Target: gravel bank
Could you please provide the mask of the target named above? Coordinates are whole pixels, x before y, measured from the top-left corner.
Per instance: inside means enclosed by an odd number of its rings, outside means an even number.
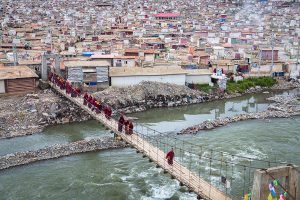
[[[121,109],[127,113],[143,111],[150,108],[161,107],[170,107],[202,102],[210,100],[210,96],[206,93],[200,91],[189,89],[188,87],[165,83],[152,82],[146,81],[148,82],[143,82],[137,85],[124,88],[113,88],[111,87],[103,91],[94,93],[94,94],[97,99],[101,99],[106,102],[113,106],[114,109]]]
[[[75,154],[93,151],[104,150],[106,149],[123,148],[127,146],[124,142],[116,141],[113,138],[107,137],[105,138],[98,138],[86,140],[83,140],[67,144],[57,145],[52,146],[41,149],[34,151],[18,152],[13,154],[9,154],[0,157],[0,170],[6,169],[12,167],[27,164],[38,161],[52,159],[70,155]]]
[[[266,111],[255,113],[248,113],[236,115],[232,117],[219,118],[214,120],[207,120],[197,125],[181,130],[178,134],[195,134],[199,132],[201,130],[210,130],[219,127],[225,126],[230,123],[247,120],[254,119],[278,118],[285,118],[297,115],[300,115],[300,98],[297,96],[286,96],[276,95],[276,96],[268,98],[268,100],[276,102],[272,104],[271,104]]]
[[[57,95],[51,90],[40,90],[33,94],[14,96],[0,96],[0,138],[9,138],[19,136],[28,135],[41,132],[46,127],[50,125],[84,121],[92,118],[88,114],[78,107],[64,98]],[[219,93],[209,94],[201,91],[193,90],[185,86],[181,86],[169,84],[153,82],[143,82],[137,85],[125,88],[109,88],[103,91],[95,93],[96,97],[112,105],[114,109],[127,113],[138,112],[157,107],[171,107],[206,102],[221,99],[229,99],[243,95],[239,93],[229,94],[225,93],[223,94]],[[300,87],[299,81],[286,81],[283,79],[278,79],[279,83],[271,88],[276,90],[281,89],[288,89]],[[261,92],[270,88],[257,87],[250,88],[244,93],[248,94]]]
[[[146,109],[161,107],[172,107],[191,104],[206,102],[221,99],[228,99],[244,95],[243,94],[237,93],[230,94],[226,93],[220,93],[218,92],[210,94],[203,92],[204,91],[193,90],[185,86],[181,86],[172,84],[164,83],[153,82],[147,81],[148,82],[143,82],[137,85],[124,88],[113,88],[111,87],[103,91],[94,93],[95,97],[111,105],[115,109],[124,111],[126,113],[138,112],[148,110]],[[287,81],[284,79],[278,79],[278,83],[271,88],[262,87],[258,86],[247,89],[244,94],[257,93],[262,92],[269,89],[278,90],[285,90],[300,87],[300,83],[296,81]]]
[[[40,91],[40,90],[33,94],[13,96],[4,96],[0,97],[0,138],[9,138],[17,136],[28,135],[35,133],[41,132],[46,126],[57,124],[62,124],[72,122],[84,121],[90,119],[90,117],[87,113],[83,111],[77,106],[65,99],[55,94],[54,94],[52,90],[46,90]]]

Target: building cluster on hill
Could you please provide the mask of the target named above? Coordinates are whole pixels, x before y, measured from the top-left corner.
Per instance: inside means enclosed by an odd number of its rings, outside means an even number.
[[[222,77],[218,72],[237,74],[244,76],[281,76],[286,74],[295,77],[299,76],[300,14],[300,1],[242,0],[191,0],[187,1],[177,0],[126,0],[104,1],[92,0],[88,1],[80,0],[69,1],[61,0],[46,1],[40,0],[3,0],[0,9],[0,93],[11,93],[26,90],[32,90],[36,83],[35,79],[43,74],[43,68],[55,69],[74,84],[95,90],[109,86],[120,87],[137,84],[143,81],[153,81],[171,83],[180,85],[210,83],[215,71],[215,78]],[[27,71],[32,69],[36,74]]]

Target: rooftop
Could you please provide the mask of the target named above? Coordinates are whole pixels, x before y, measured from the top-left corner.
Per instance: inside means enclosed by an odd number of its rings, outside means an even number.
[[[167,66],[158,66],[156,67],[147,68],[137,67],[121,67],[123,68],[118,67],[114,67],[110,68],[110,76],[114,77],[115,76],[143,76],[158,75],[177,74],[184,74],[188,73],[179,66],[165,67]]]
[[[25,78],[38,78],[38,75],[32,70],[29,67],[25,66],[12,66],[8,67],[0,67],[0,80],[14,79]]]
[[[129,56],[113,55],[105,55],[95,54],[93,55],[89,58],[94,59],[134,59],[137,57],[135,56]]]
[[[158,53],[153,49],[126,49],[125,52],[131,53],[135,53],[142,52],[151,54]]]
[[[152,16],[157,17],[178,17],[181,15],[178,13],[157,13],[159,14],[155,14]]]

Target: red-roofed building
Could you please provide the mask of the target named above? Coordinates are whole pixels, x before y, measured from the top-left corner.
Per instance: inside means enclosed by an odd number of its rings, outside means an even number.
[[[152,15],[156,18],[154,19],[161,20],[176,20],[180,19],[181,15],[178,13],[160,13]]]

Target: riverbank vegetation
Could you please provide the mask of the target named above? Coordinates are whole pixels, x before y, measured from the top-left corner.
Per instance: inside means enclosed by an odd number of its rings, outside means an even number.
[[[263,87],[271,87],[277,83],[276,79],[275,79],[271,77],[260,77],[256,78],[250,78],[235,82],[233,81],[228,81],[227,84],[227,92],[232,93],[237,93],[235,92],[243,93],[247,90],[254,87],[258,86]]]
[[[271,87],[277,83],[276,79],[275,79],[271,77],[259,77],[257,78],[253,77],[255,78],[250,78],[235,82],[236,81],[228,81],[227,83],[227,87],[226,91],[229,93],[243,93],[247,90],[254,87],[258,86],[263,87]],[[191,84],[189,87],[193,89],[194,89],[208,93],[212,93],[218,91],[218,87],[216,86],[211,86],[208,84]]]
[[[195,89],[208,93],[210,93],[213,89],[214,91],[214,87],[213,87],[208,84],[195,84],[194,87]]]

